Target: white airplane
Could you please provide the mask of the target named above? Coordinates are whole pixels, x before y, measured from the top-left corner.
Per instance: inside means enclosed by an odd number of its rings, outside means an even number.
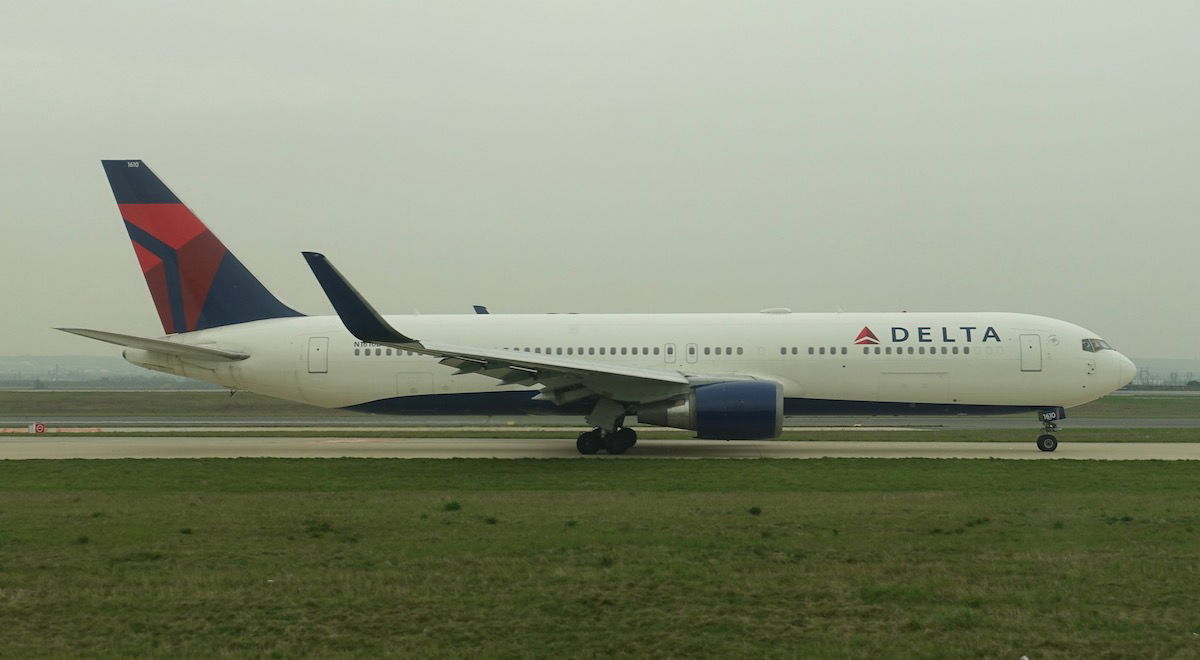
[[[593,429],[578,436],[579,452],[621,454],[636,444],[636,434],[624,421],[694,430],[700,438],[735,440],[778,437],[785,414],[985,414],[1035,411],[1044,428],[1035,445],[1044,452],[1057,449],[1056,422],[1065,417],[1065,409],[1092,401],[1129,383],[1136,373],[1133,363],[1090,330],[1053,318],[1013,313],[792,313],[786,308],[739,314],[488,314],[381,316],[320,253],[303,254],[338,316],[306,316],[279,302],[141,160],[102,161],[167,336],[147,338],[79,328],[61,330],[126,347],[123,358],[141,367],[323,407],[393,414],[582,414]]]

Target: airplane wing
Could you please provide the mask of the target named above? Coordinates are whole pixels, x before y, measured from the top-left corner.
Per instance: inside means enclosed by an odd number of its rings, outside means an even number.
[[[688,377],[676,371],[631,366],[508,350],[422,341],[406,336],[394,328],[370,305],[323,255],[304,251],[304,257],[347,329],[360,340],[441,358],[441,363],[458,369],[457,374],[475,373],[497,379],[499,384],[542,385],[542,391],[537,397],[560,405],[595,397],[607,398],[616,401],[646,403],[670,398],[687,392],[692,384]]]
[[[117,345],[194,359],[225,361],[238,361],[251,357],[246,353],[213,347],[191,345],[160,339],[153,339],[89,329],[75,328],[55,328],[58,330]]]

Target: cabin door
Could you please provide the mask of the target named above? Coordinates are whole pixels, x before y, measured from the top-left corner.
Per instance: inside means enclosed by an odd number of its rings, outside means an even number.
[[[328,373],[328,355],[329,337],[310,337],[308,347],[308,373]]]
[[[1020,335],[1021,371],[1026,372],[1040,372],[1042,369],[1042,353],[1040,336],[1035,334]]]

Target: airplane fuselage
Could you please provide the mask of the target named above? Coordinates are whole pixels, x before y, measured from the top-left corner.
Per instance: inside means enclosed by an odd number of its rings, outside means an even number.
[[[1011,313],[762,313],[754,314],[656,314],[428,315],[386,317],[393,326],[426,340],[699,374],[766,379],[782,384],[786,414],[853,412],[886,414],[980,412],[1010,412],[1082,405],[1117,389],[1132,377],[1132,364],[1115,350],[1086,351],[1086,341],[1099,336],[1077,325],[1046,317]],[[476,374],[456,374],[436,358],[360,341],[350,334],[337,316],[268,319],[168,336],[171,340],[199,346],[214,344],[251,355],[243,361],[206,362],[128,348],[124,354],[131,363],[213,383],[328,408],[353,408],[372,412],[484,414],[576,411],[533,398],[539,389],[518,385],[497,385],[496,379]]]

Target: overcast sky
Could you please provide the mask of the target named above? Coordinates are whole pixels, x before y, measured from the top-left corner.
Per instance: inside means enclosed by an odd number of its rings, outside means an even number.
[[[468,313],[475,303],[499,312],[734,312],[786,305],[797,311],[1024,311],[1079,322],[1133,357],[1200,358],[1197,268],[1200,231],[1200,3],[1186,2],[614,2],[591,3],[32,2],[0,3],[0,199],[5,245],[1,259],[4,354],[118,354],[115,348],[50,330],[60,324],[155,336],[162,330],[98,161],[103,158],[143,158],[270,289],[305,313],[331,313],[299,251],[322,250],[380,308],[390,313]]]

